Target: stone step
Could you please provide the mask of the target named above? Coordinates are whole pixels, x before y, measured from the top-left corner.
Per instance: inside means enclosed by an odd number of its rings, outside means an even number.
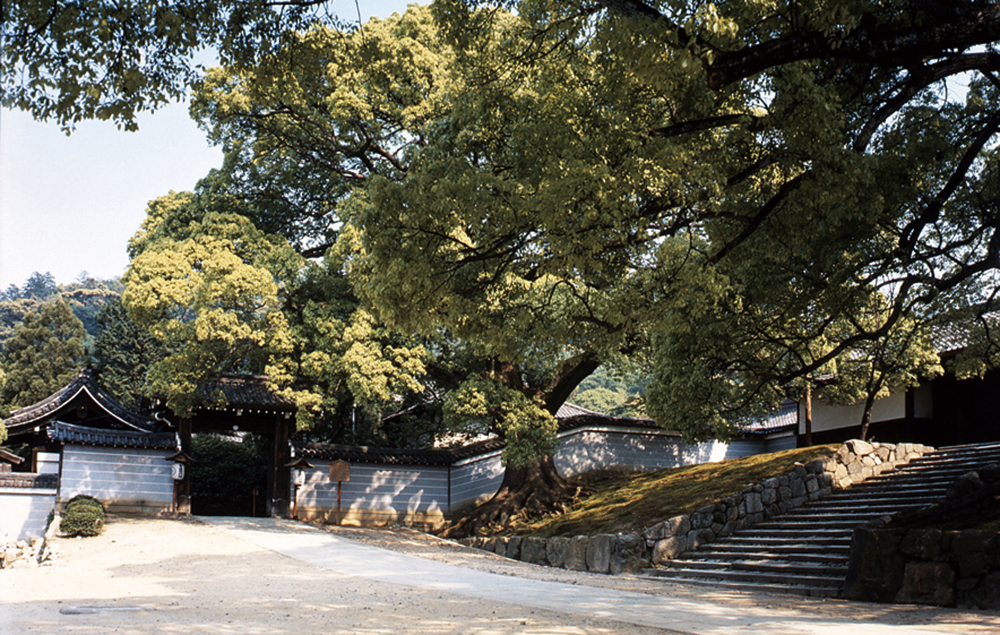
[[[932,468],[941,469],[957,469],[962,467],[979,465],[983,466],[1000,461],[1000,452],[993,450],[989,451],[947,455],[927,455],[901,466],[896,467],[897,471],[908,471]]]
[[[863,501],[884,499],[882,500],[900,501],[917,498],[938,498],[946,493],[946,487],[924,487],[902,488],[890,490],[865,489],[852,491],[848,490],[834,493],[820,500],[825,503],[846,500],[854,500]]]
[[[944,469],[931,468],[900,471],[888,471],[871,477],[858,486],[868,486],[890,482],[908,483],[922,479],[935,482],[954,481],[970,471],[981,469],[984,465],[977,463],[971,463],[967,465]]]
[[[759,536],[753,534],[735,535],[725,540],[725,544],[737,548],[751,546],[755,549],[771,549],[782,546],[807,548],[814,552],[819,551],[825,551],[827,547],[833,547],[837,546],[850,548],[851,534],[849,532],[838,536],[806,537],[802,536],[792,537]],[[720,546],[723,542],[713,543]]]
[[[684,569],[704,572],[706,576],[725,570],[748,572],[758,572],[787,575],[800,575],[826,577],[846,578],[847,570],[847,559],[841,559],[836,562],[818,564],[799,561],[794,562],[769,559],[759,559],[743,558],[736,560],[714,560],[701,558],[695,559],[683,558],[665,562],[661,566],[671,569]]]
[[[799,585],[804,586],[838,589],[842,588],[845,580],[843,576],[808,575],[804,574],[800,575],[792,573],[777,573],[758,571],[715,570],[709,571],[681,568],[658,568],[653,570],[658,577],[662,577],[687,580],[694,579],[706,579],[730,582],[751,582],[759,584]]]
[[[838,566],[847,563],[848,558],[847,554],[835,553],[819,553],[809,552],[797,553],[793,552],[779,553],[772,551],[749,551],[741,550],[737,551],[713,550],[709,544],[705,549],[683,555],[676,560],[695,559],[693,558],[715,561],[730,561],[747,559],[758,561],[774,560],[784,562],[809,563],[819,566]]]
[[[842,582],[846,578],[848,566],[846,559],[836,564],[832,563],[820,565],[813,565],[795,562],[784,562],[761,560],[757,561],[748,559],[733,562],[731,566],[735,570],[782,574],[788,574],[836,578]]]
[[[756,543],[752,541],[742,541],[733,545],[732,538],[706,546],[713,552],[724,552],[738,554],[768,552],[778,555],[784,555],[793,554],[806,556],[825,555],[833,555],[848,556],[850,552],[850,541],[830,544],[780,543]],[[698,551],[691,553],[702,553]]]
[[[850,539],[853,528],[839,528],[827,529],[819,528],[805,529],[783,528],[763,528],[756,526],[737,533],[733,537],[746,537],[789,540],[800,539],[817,539],[822,540],[844,538]]]
[[[871,477],[859,485],[863,486],[888,481],[909,482],[914,480],[923,479],[934,481],[944,481],[960,477],[972,469],[982,466],[976,463],[972,463],[967,466],[963,466],[944,468],[929,468],[906,470],[887,471]]]
[[[1000,442],[994,442],[987,442],[967,444],[959,444],[948,446],[944,446],[936,450],[936,453],[961,452],[970,450],[975,451],[987,451],[993,449],[1000,451]]]
[[[638,577],[695,586],[704,586],[719,589],[760,592],[767,593],[794,594],[819,597],[838,597],[842,589],[826,586],[814,586],[798,584],[793,585],[766,583],[753,583],[726,581],[716,579],[682,578],[675,578],[663,570],[655,569],[647,569]]]
[[[844,529],[849,531],[865,521],[854,515],[831,515],[825,518],[780,516],[773,518],[767,522],[754,525],[752,530],[766,530],[785,529],[799,531]]]

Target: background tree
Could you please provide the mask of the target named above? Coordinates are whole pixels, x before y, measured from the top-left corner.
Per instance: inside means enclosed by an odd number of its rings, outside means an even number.
[[[126,407],[133,410],[139,410],[146,395],[146,379],[151,366],[164,357],[165,350],[162,344],[129,318],[120,298],[116,297],[106,303],[96,316],[97,333],[92,350],[93,366],[96,377],[101,386]]]
[[[151,366],[147,378],[149,392],[158,396],[176,413],[187,413],[201,403],[198,386],[205,377],[222,372],[262,373],[272,358],[290,348],[289,324],[280,310],[281,297],[280,280],[293,280],[301,262],[284,241],[258,231],[243,217],[229,213],[209,211],[182,229],[179,235],[161,235],[159,224],[162,219],[151,215],[130,247],[132,261],[124,278],[125,286],[122,301],[130,317],[145,328],[166,347],[166,355]]]
[[[60,300],[43,305],[39,312],[27,315],[6,344],[0,361],[5,377],[0,399],[5,416],[11,410],[33,404],[47,397],[70,382],[87,361],[83,344],[84,331],[82,324],[73,314],[66,302]]]
[[[428,354],[420,342],[385,331],[363,311],[334,262],[309,262],[298,254],[284,237],[260,232],[241,211],[255,212],[251,204],[209,186],[196,193],[172,193],[151,203],[145,223],[130,244],[132,263],[126,276],[125,305],[142,327],[165,344],[164,355],[150,367],[148,389],[155,395],[168,398],[173,409],[192,408],[206,399],[196,388],[202,379],[219,371],[269,375],[273,387],[297,401],[300,433],[312,440],[373,444],[412,445],[404,430],[388,431],[381,424],[384,415],[412,404],[424,389],[421,379]]]
[[[82,119],[112,120],[127,131],[136,129],[135,114],[184,97],[198,70],[195,55],[206,49],[216,49],[223,61],[229,63],[248,61],[267,56],[273,47],[280,45],[285,31],[319,20],[334,21],[324,8],[326,2],[311,0],[227,0],[209,3],[157,0],[153,2],[124,4],[105,0],[87,0],[70,4],[40,0],[13,0],[4,4],[2,39],[5,43],[0,58],[0,87],[5,107],[16,107],[31,113],[38,120],[54,120],[69,130]]]

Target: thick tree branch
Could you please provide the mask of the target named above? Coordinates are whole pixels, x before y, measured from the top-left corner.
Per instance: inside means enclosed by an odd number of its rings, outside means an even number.
[[[768,69],[798,61],[816,59],[843,59],[868,62],[880,67],[916,67],[928,60],[938,58],[1000,39],[1000,4],[982,2],[966,2],[949,13],[948,19],[895,28],[871,19],[862,19],[860,25],[846,36],[839,45],[817,33],[794,31],[775,39],[738,50],[717,52],[714,62],[708,67],[708,81],[711,88],[720,89],[734,82],[751,77]]]

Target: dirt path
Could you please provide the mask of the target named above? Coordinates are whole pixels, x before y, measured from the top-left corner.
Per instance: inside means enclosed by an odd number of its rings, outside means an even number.
[[[772,633],[890,632],[1000,633],[1000,617],[996,613],[862,604],[771,595],[712,592],[632,578],[574,573],[515,562],[406,530],[309,529],[299,525],[286,529],[309,541],[284,555],[261,545],[283,526],[262,524],[256,538],[194,521],[144,520],[113,518],[101,538],[55,540],[59,555],[52,566],[0,571],[0,633],[352,633],[481,634],[506,633],[710,633],[730,619],[733,632],[757,632],[768,623],[782,625],[765,629]],[[441,568],[454,578],[455,586],[429,583],[391,581],[407,571],[389,571],[381,577],[362,564],[349,573],[342,564],[311,561],[318,552],[349,552],[423,576],[414,561],[371,550],[347,549],[350,544],[371,546],[460,566],[465,570],[498,575],[476,578],[476,586],[493,579],[508,597],[475,597],[459,587],[460,570]],[[678,620],[663,619],[654,626],[636,624],[620,606],[588,612],[546,609],[555,593],[576,584],[580,597],[643,603],[676,613]],[[682,611],[695,606],[704,608],[704,630],[680,619]],[[341,540],[341,549],[302,547],[328,541],[331,534]]]

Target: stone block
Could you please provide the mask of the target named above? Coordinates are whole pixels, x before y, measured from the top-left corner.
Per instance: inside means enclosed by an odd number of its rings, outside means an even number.
[[[713,543],[716,539],[716,535],[710,530],[712,529],[696,529],[691,531],[687,536],[688,548],[690,550],[695,550],[703,545]]]
[[[894,599],[898,602],[928,604],[942,606],[953,606],[955,602],[955,573],[947,563],[939,562],[908,562],[905,567],[901,589]]]
[[[813,474],[818,474],[824,471],[827,459],[821,458],[819,459],[814,459],[806,463],[805,467],[808,473]]]
[[[837,450],[834,456],[835,459],[842,464],[846,465],[850,463],[852,459],[851,454],[850,448],[845,444]]]
[[[803,479],[807,476],[808,472],[803,464],[796,462],[793,467],[792,473],[800,479]]]
[[[764,508],[761,496],[761,494],[755,493],[746,495],[746,507],[748,515],[754,514],[762,512]]]
[[[777,477],[773,477],[765,480],[763,483],[766,489],[777,489],[780,485],[779,479]]]
[[[833,472],[833,476],[835,480],[840,480],[848,476],[848,471],[845,465],[841,464],[838,464]]]
[[[789,501],[792,497],[792,489],[788,486],[779,487],[778,492],[779,499],[783,501]]]
[[[652,554],[652,563],[659,564],[676,557],[688,550],[688,542],[686,536],[675,536],[658,541],[655,545]]]
[[[664,521],[664,537],[667,537],[680,534],[685,535],[690,531],[691,527],[690,517],[687,515],[679,515]]]
[[[958,567],[958,574],[962,577],[980,577],[990,572],[989,570],[994,560],[996,533],[982,530],[966,530],[954,534],[951,541],[951,549]]]
[[[761,499],[764,504],[768,505],[772,504],[776,502],[778,498],[778,490],[775,486],[774,488],[766,488],[761,495]]]
[[[520,560],[525,562],[544,565],[548,564],[546,552],[546,539],[538,537],[529,537],[522,538],[521,547]]]
[[[509,543],[509,537],[501,537],[496,540],[494,547],[494,553],[501,556],[506,557],[507,551],[507,546]]]
[[[692,530],[693,529],[701,529],[709,527],[713,522],[713,513],[708,513],[696,512],[690,516]]]
[[[547,540],[546,547],[546,557],[550,566],[563,568],[565,565],[566,556],[569,549],[570,542],[570,538],[566,537],[552,537]]]
[[[611,557],[615,544],[615,536],[610,534],[599,534],[594,536],[591,536],[587,544],[586,557],[587,567],[589,571],[597,573],[608,573],[610,569]]]
[[[811,473],[804,482],[805,484],[806,490],[809,494],[815,492],[820,489],[820,486],[817,478]]]
[[[523,540],[522,536],[512,536],[508,539],[507,544],[506,557],[511,559],[520,560],[521,549],[520,547]]]
[[[851,453],[860,456],[865,456],[871,454],[875,449],[872,444],[858,439],[854,439],[845,442],[846,445]]]
[[[654,541],[662,539],[666,536],[665,531],[665,522],[661,522],[647,528],[643,532],[643,536],[650,541]]]
[[[967,601],[981,609],[990,610],[995,610],[1000,609],[1000,572],[996,572],[985,576],[977,587],[967,595]]]
[[[586,558],[589,536],[577,536],[571,538],[564,558],[564,568],[579,571],[587,571],[587,562]]]
[[[806,484],[804,480],[798,479],[793,479],[790,484],[791,494],[793,499],[799,497],[804,497],[807,493]]]

